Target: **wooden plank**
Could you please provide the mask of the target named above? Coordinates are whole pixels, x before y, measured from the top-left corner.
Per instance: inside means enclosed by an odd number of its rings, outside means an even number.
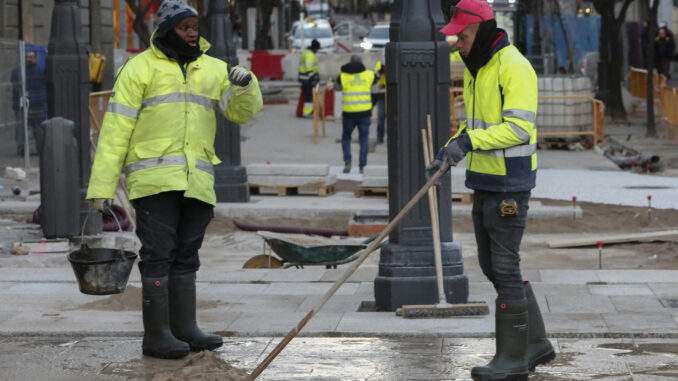
[[[452,201],[457,203],[464,204],[471,204],[473,200],[473,194],[471,193],[452,193],[451,197]]]
[[[367,187],[359,186],[355,188],[355,196],[358,197],[388,197],[389,194],[388,187]]]
[[[277,195],[281,197],[294,195],[307,194],[301,192],[317,192],[317,195],[323,197],[335,193],[335,185],[325,185],[324,182],[317,182],[311,183],[297,185],[279,186],[250,183],[250,194],[255,195],[264,195],[268,193],[261,193],[262,188],[275,191]]]
[[[642,241],[649,241],[674,236],[678,236],[678,230],[668,230],[662,231],[636,233],[618,234],[608,235],[602,234],[599,236],[588,238],[581,238],[567,239],[548,241],[548,248],[563,248],[589,246],[596,246],[598,241],[602,241],[606,245],[614,243],[624,243]]]

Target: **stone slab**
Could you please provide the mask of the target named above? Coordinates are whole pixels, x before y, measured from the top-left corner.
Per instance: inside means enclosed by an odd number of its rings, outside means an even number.
[[[394,312],[356,312],[354,313],[345,313],[336,330],[341,333],[362,334],[366,335],[375,334],[390,336],[405,335],[438,336],[443,335],[464,337],[487,336],[494,332],[494,317],[490,315],[480,316],[439,319],[406,319],[396,316]]]
[[[251,313],[255,312],[263,314],[267,314],[273,312],[295,312],[307,297],[302,295],[247,295],[240,298],[237,302],[233,303],[229,306],[228,311],[233,312],[247,312]]]
[[[592,295],[623,296],[636,296],[641,295],[648,296],[652,296],[653,294],[652,290],[647,285],[643,284],[590,284],[588,286],[589,290]]]
[[[268,288],[264,292],[265,295],[323,295],[332,287],[332,283],[279,283],[271,283]],[[357,290],[359,285],[356,283],[345,283],[336,291],[335,295],[353,295]]]
[[[363,299],[360,295],[335,295],[322,307],[320,311],[325,312],[342,313],[353,312],[357,312],[360,305]],[[322,296],[309,296],[304,298],[303,302],[298,307],[296,311],[299,312],[307,312],[312,310],[322,298]]]
[[[323,164],[250,164],[246,166],[248,177],[257,176],[319,176],[323,177],[329,175],[329,165]]]
[[[295,327],[308,311],[304,312],[289,312],[259,313],[241,313],[239,317],[228,326],[227,330],[235,333],[236,336],[246,336],[261,335],[282,336],[288,334],[291,328]],[[302,336],[309,333],[328,332],[333,332],[341,319],[342,313],[331,313],[319,312],[308,323],[298,335]]]
[[[649,283],[648,286],[653,292],[656,297],[661,298],[673,298],[678,299],[678,288],[675,284],[671,283]]]
[[[267,272],[262,278],[263,281],[272,282],[316,282],[320,281],[325,274],[326,271],[324,267],[311,267],[313,268],[295,269],[297,268],[282,269],[278,269]]]
[[[598,270],[597,273],[600,281],[610,283],[671,283],[675,284],[678,283],[678,277],[675,276],[675,270]]]
[[[661,333],[674,333],[678,332],[678,325],[672,316],[668,314],[645,312],[647,313],[605,313],[603,316],[611,332],[628,332]]]
[[[610,299],[614,306],[617,312],[624,313],[666,313],[667,309],[655,297],[639,296],[611,296]]]
[[[364,169],[364,177],[383,177],[388,178],[388,166],[382,165],[367,165]]]
[[[361,185],[363,187],[388,187],[388,178],[386,177],[373,177],[365,176]]]
[[[595,270],[540,270],[541,277],[543,283],[570,284],[585,284],[588,282],[600,282],[601,280]]]
[[[322,183],[326,185],[332,185],[336,183],[336,175],[312,176],[286,176],[264,175],[248,175],[248,182],[252,185],[256,185],[273,187],[280,186],[304,186],[310,184]]]
[[[607,333],[608,329],[607,325],[601,314],[597,313],[549,313],[542,311],[544,321],[547,334],[551,335],[559,333]]]
[[[615,308],[608,296],[596,295],[585,296],[579,295],[556,294],[558,295],[547,295],[546,298],[548,302],[550,312],[557,313],[612,313],[616,312]]]

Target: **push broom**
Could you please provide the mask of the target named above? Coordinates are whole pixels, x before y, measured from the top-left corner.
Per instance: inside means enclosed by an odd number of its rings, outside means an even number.
[[[396,314],[401,315],[405,318],[441,318],[459,316],[484,315],[489,314],[489,308],[486,302],[474,302],[454,304],[448,303],[446,297],[444,289],[440,235],[437,196],[435,188],[428,188],[428,197],[432,228],[434,255],[439,303],[432,305],[405,305],[401,308],[397,310]],[[427,130],[423,129],[421,131],[423,148],[425,163],[427,166],[433,159],[432,135],[430,115],[427,115]]]
[[[404,217],[416,204],[436,182],[442,176],[446,173],[450,166],[446,164],[428,180],[425,184],[400,211],[378,236],[363,249],[361,255],[354,261],[350,265],[341,275],[328,291],[324,295],[322,299],[318,302],[282,340],[257,367],[253,370],[247,381],[252,381],[256,379],[288,344],[335,293],[338,289],[353,273],[380,244],[401,221]]]

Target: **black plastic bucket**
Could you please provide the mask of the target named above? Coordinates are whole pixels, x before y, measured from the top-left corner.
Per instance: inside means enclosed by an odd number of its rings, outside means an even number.
[[[89,248],[85,245],[82,245],[80,250],[74,251],[68,255],[68,259],[74,271],[81,292],[85,294],[94,295],[106,295],[122,293],[125,289],[137,254],[119,249],[97,248]]]

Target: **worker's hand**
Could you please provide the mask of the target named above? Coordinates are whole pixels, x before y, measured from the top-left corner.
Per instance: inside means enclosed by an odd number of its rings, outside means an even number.
[[[426,168],[425,171],[426,179],[428,180],[435,175],[435,173],[439,171],[440,171],[442,167],[443,169],[444,163],[443,161],[436,158],[436,159],[431,162]]]
[[[250,72],[244,67],[239,65],[232,67],[229,71],[229,79],[231,83],[237,86],[244,87],[249,85],[252,77]]]
[[[109,213],[109,209],[112,202],[113,201],[109,199],[105,199],[99,198],[101,199],[93,199],[91,200],[93,208],[94,209],[104,214]]]
[[[446,162],[452,166],[456,166],[459,162],[465,158],[466,153],[461,147],[458,139],[455,139],[446,146],[441,149],[443,155]],[[435,157],[438,158],[438,156]]]

